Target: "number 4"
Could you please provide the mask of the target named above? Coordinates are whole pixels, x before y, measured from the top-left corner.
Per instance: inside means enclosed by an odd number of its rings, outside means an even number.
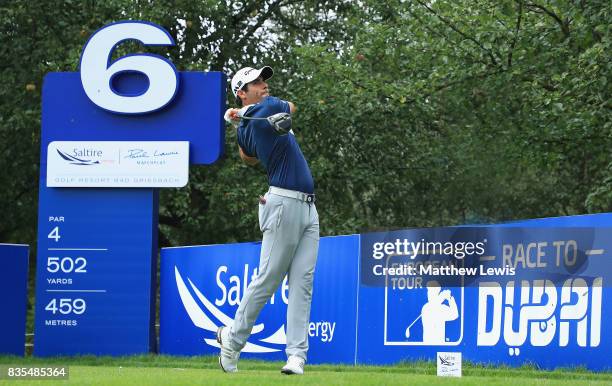
[[[58,309],[56,303],[56,299],[52,299],[45,308],[45,310],[50,311],[54,314],[56,313]]]
[[[59,227],[57,226],[48,234],[48,238],[50,239],[54,239],[56,243],[57,242],[58,242],[61,237],[59,234]]]

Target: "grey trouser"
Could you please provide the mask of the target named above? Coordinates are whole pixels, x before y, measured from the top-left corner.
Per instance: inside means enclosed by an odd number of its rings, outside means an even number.
[[[237,310],[229,336],[231,348],[238,351],[244,347],[251,333],[252,328],[262,308],[275,292],[287,273],[289,292],[287,312],[287,339],[286,354],[299,356],[306,360],[308,347],[308,328],[312,295],[313,279],[319,244],[319,220],[315,205],[293,198],[285,197],[267,192],[264,198],[267,202],[259,204],[259,223],[263,236],[258,273],[257,277],[249,285]]]

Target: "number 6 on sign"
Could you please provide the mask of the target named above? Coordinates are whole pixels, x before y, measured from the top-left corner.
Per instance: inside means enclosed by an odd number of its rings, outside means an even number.
[[[137,40],[146,45],[175,45],[174,41],[167,31],[155,24],[136,21],[126,21],[108,25],[97,31],[90,39],[85,46],[81,57],[80,70],[82,84],[86,94],[93,103],[106,110],[113,112],[127,114],[138,114],[151,112],[162,108],[173,99],[178,89],[178,77],[174,65],[168,60],[160,56],[151,54],[135,54],[124,56],[111,63],[112,54],[117,45],[126,40]],[[149,87],[143,94],[134,96],[119,95],[112,87],[113,77],[126,72],[138,72],[143,74],[148,78]]]

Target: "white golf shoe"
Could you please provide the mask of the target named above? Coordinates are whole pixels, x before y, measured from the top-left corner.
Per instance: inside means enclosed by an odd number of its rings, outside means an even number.
[[[239,351],[236,351],[230,348],[228,340],[229,340],[229,328],[222,326],[217,329],[216,340],[221,345],[221,350],[219,356],[219,365],[223,371],[229,373],[233,373],[238,371],[237,366],[238,361],[240,353]]]
[[[302,375],[304,372],[304,368],[305,360],[299,356],[291,355],[288,359],[286,365],[281,369],[281,373],[291,375],[291,374]]]

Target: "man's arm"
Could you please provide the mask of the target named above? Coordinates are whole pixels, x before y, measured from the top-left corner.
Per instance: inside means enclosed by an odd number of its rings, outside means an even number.
[[[258,163],[258,159],[255,157],[251,157],[245,154],[241,147],[239,145],[239,154],[242,160],[248,165],[252,166]]]

